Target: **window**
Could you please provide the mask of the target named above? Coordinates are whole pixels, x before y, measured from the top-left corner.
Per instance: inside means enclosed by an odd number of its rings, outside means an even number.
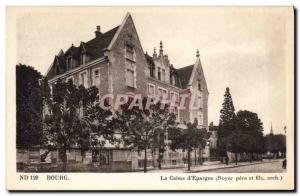
[[[87,54],[83,53],[81,55],[81,64],[85,64],[86,60],[86,55]]]
[[[199,109],[203,109],[203,102],[200,96],[198,96],[197,104],[199,107]]]
[[[172,160],[172,165],[176,165],[177,163],[177,161],[176,160]]]
[[[165,75],[166,77],[165,69],[162,69],[162,81],[165,81]]]
[[[177,97],[175,99],[176,103],[180,102],[179,101],[179,94],[175,92],[171,91],[170,92],[170,100],[173,100],[173,96]]]
[[[170,82],[172,85],[176,85],[176,79],[174,74],[173,74],[171,75],[170,76]]]
[[[125,56],[127,59],[135,62],[135,52],[133,46],[126,45],[126,49]]]
[[[154,78],[155,77],[154,74],[155,69],[154,65],[150,65],[149,67],[150,71],[150,76]]]
[[[162,68],[158,67],[158,80],[161,80],[161,69]]]
[[[155,95],[155,85],[151,84],[148,84],[148,95]]]
[[[201,80],[198,80],[198,90],[201,91],[202,91]]]
[[[53,93],[53,85],[51,84],[49,85],[50,91],[50,95],[54,94]]]
[[[88,88],[87,71],[83,71],[85,72],[81,72],[79,75],[79,85],[82,85],[86,88]]]
[[[136,82],[135,67],[135,63],[130,61],[126,60],[126,66],[125,75],[126,85],[130,87],[136,88]]]
[[[176,76],[174,75],[171,76],[171,82],[172,80],[171,84],[176,85]]]
[[[132,87],[134,87],[134,71],[130,69],[127,69],[126,74],[126,85]]]
[[[138,160],[138,167],[140,168],[144,167],[144,160]]]
[[[98,68],[94,69],[93,68],[92,74],[93,72],[92,81],[92,85],[95,86],[99,86],[100,84],[100,69]]]
[[[165,96],[167,96],[168,95],[168,91],[167,90],[160,87],[158,87],[158,94],[160,97]]]
[[[72,58],[73,57],[69,56],[67,58],[67,68],[70,69],[72,68]]]

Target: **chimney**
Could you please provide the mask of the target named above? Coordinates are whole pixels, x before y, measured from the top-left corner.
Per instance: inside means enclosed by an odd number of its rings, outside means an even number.
[[[98,37],[103,34],[101,32],[100,29],[100,25],[99,25],[96,27],[95,36]]]

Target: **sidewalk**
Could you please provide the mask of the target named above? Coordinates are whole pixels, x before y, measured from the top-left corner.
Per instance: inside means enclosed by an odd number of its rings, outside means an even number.
[[[238,164],[233,163],[227,164],[229,165],[219,163],[219,164],[206,165],[194,167],[191,167],[191,171],[189,171],[185,170],[184,173],[202,172],[213,170],[228,168],[232,168],[245,166],[261,164],[273,162],[278,162],[282,160],[276,159],[278,160],[273,160],[269,161],[269,160],[258,161],[254,161],[250,163],[251,162],[238,162]]]
[[[156,169],[155,170],[153,169],[148,170],[148,173],[166,173],[170,172],[175,173],[186,173],[203,172],[213,170],[228,168],[232,168],[246,166],[260,164],[273,162],[277,162],[282,161],[281,159],[278,159],[274,160],[270,160],[272,161],[266,160],[261,161],[245,162],[238,162],[238,164],[236,166],[235,163],[229,163],[228,165],[220,163],[219,161],[210,162],[206,162],[202,165],[196,166],[191,166],[191,171],[187,171],[187,164],[185,167],[175,168],[168,168],[164,169],[164,168],[160,170]]]

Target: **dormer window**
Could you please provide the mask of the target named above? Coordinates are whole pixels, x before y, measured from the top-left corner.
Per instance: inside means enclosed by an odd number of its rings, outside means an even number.
[[[174,74],[173,73],[170,77],[170,82],[172,85],[176,85],[176,78]]]
[[[80,60],[81,58],[81,63],[82,65],[86,63],[86,55],[87,54],[83,53],[82,52],[81,56]]]
[[[173,85],[174,85],[178,84],[176,83],[176,79],[175,75],[172,76],[173,80]]]
[[[72,68],[72,58],[73,57],[69,56],[67,58],[66,64],[67,62],[67,68],[70,69]]]

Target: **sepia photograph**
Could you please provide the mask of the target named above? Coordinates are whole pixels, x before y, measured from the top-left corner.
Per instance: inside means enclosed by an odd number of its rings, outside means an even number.
[[[114,175],[121,176],[115,182],[116,190],[235,190],[239,189],[278,190],[293,190],[294,184],[294,7],[178,7],[7,7],[7,102],[11,107],[7,108],[7,173],[7,187],[11,190],[112,190]],[[101,186],[97,186],[96,179],[107,179]],[[77,186],[86,180],[95,182]],[[236,189],[236,183],[243,183],[240,187]],[[141,181],[132,186],[133,181]]]

